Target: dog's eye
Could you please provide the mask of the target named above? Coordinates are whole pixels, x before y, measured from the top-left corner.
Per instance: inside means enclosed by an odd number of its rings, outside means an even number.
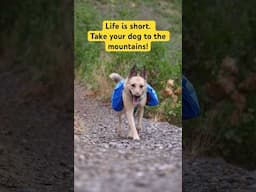
[[[135,84],[131,84],[132,87],[135,87]]]
[[[140,85],[141,90],[144,86],[142,85]]]

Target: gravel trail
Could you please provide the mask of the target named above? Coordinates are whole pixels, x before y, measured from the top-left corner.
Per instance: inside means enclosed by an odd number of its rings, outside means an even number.
[[[166,122],[154,122],[144,118],[144,128],[140,134],[142,140],[138,141],[118,137],[115,132],[115,128],[118,124],[117,113],[112,110],[109,103],[105,103],[99,102],[92,98],[85,97],[85,88],[77,82],[75,82],[75,116],[77,127],[74,129],[79,129],[75,135],[74,155],[75,167],[75,182],[74,184],[76,192],[156,192],[182,192],[182,132],[181,128],[171,125]],[[128,132],[126,119],[123,124],[126,133]]]

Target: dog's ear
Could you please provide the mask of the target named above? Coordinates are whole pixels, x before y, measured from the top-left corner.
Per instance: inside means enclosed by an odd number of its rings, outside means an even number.
[[[141,68],[140,76],[144,78],[145,79],[147,79],[146,69],[144,65],[142,69]]]
[[[137,75],[137,69],[136,64],[134,65],[133,66],[130,71],[128,78],[130,78]]]

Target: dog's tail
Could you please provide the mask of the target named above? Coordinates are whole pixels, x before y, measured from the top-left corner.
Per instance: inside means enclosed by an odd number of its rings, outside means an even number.
[[[122,80],[123,80],[123,77],[116,73],[112,73],[108,76],[114,81],[116,82],[114,83],[117,83]]]

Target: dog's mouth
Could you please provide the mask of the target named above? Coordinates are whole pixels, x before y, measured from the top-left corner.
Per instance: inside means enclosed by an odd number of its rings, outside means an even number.
[[[132,96],[133,103],[134,105],[138,105],[138,104],[140,101],[140,96]]]

